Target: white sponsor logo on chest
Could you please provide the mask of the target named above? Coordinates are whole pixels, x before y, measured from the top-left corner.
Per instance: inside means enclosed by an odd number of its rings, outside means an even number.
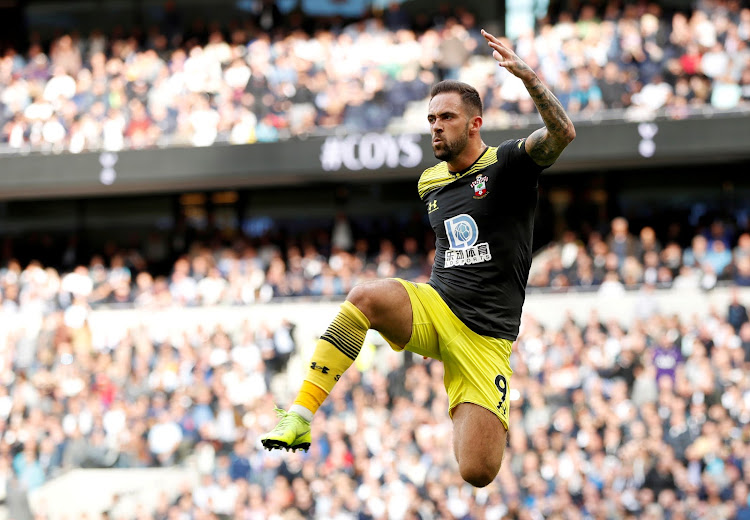
[[[479,231],[475,220],[469,214],[460,214],[444,221],[447,238],[451,247],[445,253],[445,268],[481,263],[488,261],[492,258],[488,242],[478,243]]]

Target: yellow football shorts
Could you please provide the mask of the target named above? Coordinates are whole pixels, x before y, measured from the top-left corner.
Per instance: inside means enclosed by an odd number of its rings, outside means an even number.
[[[512,373],[509,362],[512,345],[511,340],[494,338],[477,334],[466,326],[450,309],[435,290],[428,284],[411,282],[396,278],[405,288],[410,297],[413,314],[412,336],[405,347],[397,345],[385,338],[394,350],[401,351],[405,349],[419,355],[441,360],[444,365],[444,383],[449,399],[450,415],[457,405],[466,402],[482,406],[497,415],[507,430],[508,426],[510,391],[510,381]]]

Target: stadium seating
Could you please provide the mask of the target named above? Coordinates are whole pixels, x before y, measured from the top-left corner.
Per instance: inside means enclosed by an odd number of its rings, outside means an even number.
[[[535,257],[520,337],[514,345],[510,443],[500,475],[487,489],[469,490],[456,470],[441,363],[391,351],[376,332],[368,335],[365,348],[315,418],[310,453],[264,452],[256,439],[274,423],[273,406],[290,404],[315,340],[347,291],[358,282],[395,275],[422,282],[430,275],[433,236],[428,232],[398,229],[358,230],[343,219],[307,238],[237,237],[184,243],[178,257],[148,253],[169,250],[166,236],[139,247],[114,247],[83,260],[70,249],[44,257],[45,236],[3,237],[0,287],[0,518],[45,520],[75,518],[76,500],[55,508],[68,486],[99,494],[79,508],[95,520],[248,519],[548,519],[748,520],[750,513],[747,473],[750,456],[750,230],[742,219],[686,224],[678,236],[616,217],[606,229],[568,230]],[[492,129],[513,126],[537,118],[523,91],[488,59],[471,15],[414,28],[379,18],[316,33],[245,30],[172,40],[157,32],[145,38],[58,35],[49,46],[36,42],[25,53],[8,52],[0,58],[0,153],[54,153],[268,142],[334,131],[423,131],[425,96],[434,80],[451,76],[477,84],[486,102],[485,124]],[[702,2],[694,11],[665,16],[656,4],[611,4],[600,16],[566,14],[511,43],[542,74],[576,121],[591,117],[637,120],[659,117],[678,119],[750,106],[750,10],[737,1]],[[42,252],[23,264],[14,258],[26,251]],[[435,58],[438,47],[454,59]]]
[[[0,143],[9,152],[138,149],[159,146],[206,146],[216,143],[266,142],[342,129],[352,132],[425,130],[422,107],[430,85],[440,78],[460,78],[478,87],[486,105],[485,127],[500,128],[536,119],[533,105],[519,81],[493,66],[473,17],[464,12],[461,18],[441,18],[431,27],[389,29],[381,18],[311,34],[296,30],[270,36],[256,27],[171,39],[157,33],[143,37],[107,37],[98,32],[85,36],[61,35],[46,46],[34,41],[26,53],[7,52],[0,60]],[[678,119],[713,111],[731,111],[750,104],[749,10],[740,10],[737,2],[720,3],[716,8],[664,16],[656,3],[641,11],[630,5],[620,12],[610,9],[600,18],[563,16],[554,24],[543,22],[536,33],[524,33],[513,44],[519,55],[540,72],[575,121],[591,118],[642,119],[658,116]]]

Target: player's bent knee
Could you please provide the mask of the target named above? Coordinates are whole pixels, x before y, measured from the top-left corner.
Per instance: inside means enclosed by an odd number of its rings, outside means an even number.
[[[348,294],[347,300],[357,307],[371,322],[375,314],[376,305],[374,292],[376,291],[374,284],[359,284],[352,288]]]
[[[471,485],[478,488],[483,488],[490,484],[495,478],[499,472],[500,467],[494,467],[489,464],[483,463],[479,463],[477,464],[472,464],[460,465],[460,470],[462,478]]]
[[[408,295],[397,280],[379,280],[360,284],[352,288],[348,294],[347,299],[361,311],[370,321],[374,329],[382,322],[393,318],[392,313],[399,310],[403,305],[408,304]]]

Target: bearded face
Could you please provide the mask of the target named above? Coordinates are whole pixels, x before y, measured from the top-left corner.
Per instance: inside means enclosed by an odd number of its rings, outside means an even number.
[[[431,99],[428,116],[431,131],[433,152],[436,158],[443,161],[451,162],[462,154],[469,143],[472,118],[463,104],[460,96],[453,92],[439,94]]]
[[[468,143],[469,139],[469,125],[468,123],[454,136],[447,135],[444,131],[441,135],[433,137],[432,147],[436,158],[443,161],[449,162],[458,156],[464,150]]]

